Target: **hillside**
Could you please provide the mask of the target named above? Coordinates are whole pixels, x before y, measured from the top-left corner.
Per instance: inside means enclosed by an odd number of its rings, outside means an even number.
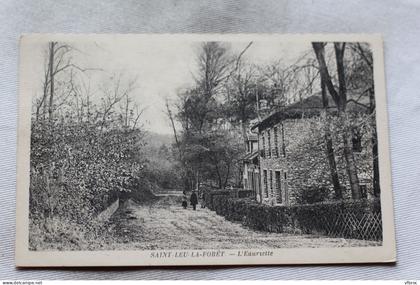
[[[147,147],[153,149],[158,149],[163,145],[167,145],[165,146],[170,147],[174,142],[174,140],[173,135],[169,134],[162,134],[149,131],[145,134],[145,140],[147,143]]]

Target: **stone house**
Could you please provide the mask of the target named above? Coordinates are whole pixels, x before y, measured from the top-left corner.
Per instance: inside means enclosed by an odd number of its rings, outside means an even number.
[[[256,195],[258,201],[272,205],[279,204],[285,205],[303,203],[304,196],[312,191],[320,192],[323,196],[321,200],[328,200],[333,199],[333,189],[330,179],[330,173],[325,148],[325,140],[324,133],[325,119],[322,115],[323,107],[320,94],[315,94],[299,102],[287,106],[272,113],[253,125],[251,129],[258,131],[258,160],[252,155],[252,159],[258,162],[259,172],[254,169],[254,173],[260,173],[260,186]],[[363,104],[349,103],[346,110],[355,126],[352,133],[353,151],[363,196],[367,198],[373,196],[373,165],[372,161],[371,128],[370,120],[367,111]],[[340,183],[343,188],[344,198],[351,197],[344,159],[342,155],[342,146],[341,137],[336,134],[340,132],[334,132],[333,143]],[[334,108],[329,108],[329,121],[332,128],[337,127]],[[332,102],[328,106],[334,106]]]

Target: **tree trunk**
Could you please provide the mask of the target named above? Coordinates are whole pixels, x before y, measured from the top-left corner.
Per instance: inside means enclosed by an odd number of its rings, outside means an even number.
[[[125,127],[128,127],[129,121],[128,119],[129,115],[129,102],[130,104],[129,98],[127,93],[126,98],[125,114],[125,121],[124,123]]]
[[[344,156],[346,163],[346,169],[349,179],[352,196],[352,198],[356,200],[361,198],[361,194],[357,172],[356,163],[355,165],[354,155],[352,147],[351,133],[347,118],[346,119],[343,113],[339,113],[341,125],[343,126],[342,132],[342,136],[344,148]]]
[[[372,146],[373,168],[373,176],[374,174],[373,183],[373,188],[375,198],[380,196],[380,184],[379,171],[378,150],[378,143],[376,125],[376,116],[372,116],[372,136],[371,140]],[[376,108],[373,88],[369,90],[370,108],[370,114],[372,115],[375,111]]]
[[[216,172],[218,180],[218,183],[219,189],[223,189],[223,184],[221,174],[219,170],[219,168],[217,164],[217,160],[215,163]]]
[[[40,120],[39,119],[40,111],[43,106],[44,108],[44,113],[43,115],[45,120],[45,113],[46,99],[48,96],[48,83],[49,71],[46,72],[43,87],[43,95],[41,100],[39,104],[37,105],[36,110],[36,121]]]
[[[227,185],[229,176],[230,176],[230,167],[231,167],[230,163],[228,163],[226,176],[225,179],[223,187],[225,189]]]
[[[374,176],[373,181],[373,188],[375,198],[380,196],[380,183],[379,170],[378,151],[378,147],[377,134],[376,129],[373,130],[374,134],[372,136],[372,145],[373,165],[373,172]]]
[[[358,176],[352,147],[351,134],[348,118],[346,116],[347,94],[344,60],[345,43],[338,43],[334,43],[334,48],[336,60],[337,72],[338,80],[339,84],[337,92],[331,79],[325,59],[325,43],[312,43],[313,48],[319,65],[321,77],[336,105],[340,123],[342,127],[342,136],[344,148],[344,156],[346,163],[346,170],[348,174],[353,199],[360,199],[361,195]]]
[[[173,117],[172,112],[169,105],[169,103],[166,99],[165,105],[166,103],[167,113],[167,114],[170,120],[174,136],[176,146],[178,150],[178,154],[179,160],[182,166],[182,174],[184,182],[185,185],[189,185],[189,183],[188,172],[186,163],[183,157],[183,153],[180,141],[179,140]]]
[[[49,121],[51,122],[53,118],[53,111],[54,91],[54,60],[55,46],[55,42],[51,42],[50,44],[49,55],[50,56],[49,60],[50,80],[50,91],[49,106],[48,113],[49,117]]]
[[[242,119],[241,122],[241,126],[243,138],[246,148],[247,146],[248,141],[247,136],[247,127],[245,123],[245,120]]]
[[[340,184],[337,169],[332,139],[330,129],[329,119],[327,114],[328,104],[328,99],[326,94],[325,83],[321,77],[321,90],[323,106],[324,110],[323,114],[324,124],[324,137],[326,144],[326,155],[328,159],[331,178],[331,182],[332,182],[335,194],[335,198],[339,200],[343,198],[341,185]]]
[[[198,192],[199,188],[199,172],[197,169],[196,174],[196,189]]]
[[[352,195],[352,199],[361,199],[361,194],[358,176],[357,173],[357,168],[355,163],[351,137],[352,137],[352,133],[349,124],[349,120],[346,115],[347,96],[347,92],[344,61],[345,43],[334,43],[334,46],[336,58],[337,72],[339,84],[339,103],[338,110],[341,120],[343,128],[344,155],[346,162],[346,169],[348,173]]]

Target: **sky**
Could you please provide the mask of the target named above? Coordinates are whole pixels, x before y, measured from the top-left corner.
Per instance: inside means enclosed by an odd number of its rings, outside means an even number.
[[[73,60],[79,67],[101,69],[99,70],[85,72],[91,82],[91,85],[99,89],[101,85],[106,85],[111,75],[122,74],[123,80],[137,78],[137,88],[133,91],[132,95],[140,106],[146,108],[142,116],[144,127],[150,131],[163,134],[172,134],[172,129],[170,123],[164,111],[166,98],[172,101],[176,100],[177,92],[193,85],[194,81],[193,75],[197,70],[196,59],[200,42],[193,39],[177,38],[142,38],[138,39],[132,38],[116,38],[110,36],[91,39],[87,37],[82,40],[70,40],[69,43],[76,48],[72,55]],[[265,64],[280,60],[286,65],[294,63],[301,55],[311,50],[310,42],[286,42],[277,39],[273,40],[254,41],[242,58],[250,63]],[[33,42],[33,63],[34,80],[39,82],[36,93],[40,95],[45,53],[47,42],[43,41]],[[232,52],[238,54],[249,44],[249,40],[228,42]],[[96,96],[101,96],[98,91]]]

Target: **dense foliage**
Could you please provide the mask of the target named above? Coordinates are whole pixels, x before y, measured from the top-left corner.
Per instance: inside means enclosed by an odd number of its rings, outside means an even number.
[[[107,205],[100,201],[115,193],[131,190],[135,180],[139,177],[143,161],[140,155],[142,146],[140,130],[118,129],[100,130],[98,124],[87,123],[83,124],[71,124],[70,122],[44,126],[35,123],[32,128],[31,145],[31,179],[32,183],[31,192],[31,203],[32,209],[31,213],[51,217],[55,215],[65,218],[81,221],[103,209]]]
[[[136,89],[134,80],[128,80],[123,75],[106,77],[97,89],[95,99],[90,89],[86,87],[86,74],[77,68],[70,55],[74,48],[67,45],[55,42],[48,45],[48,61],[41,96],[34,98],[31,128],[30,203],[31,248],[43,248],[45,242],[58,239],[73,232],[79,233],[76,244],[100,238],[106,228],[101,228],[95,219],[98,214],[119,198],[123,199],[132,198],[140,202],[153,199],[153,192],[166,185],[161,177],[168,176],[162,161],[155,159],[157,155],[148,148],[147,134],[140,123],[142,111],[131,97]],[[169,153],[156,153],[168,157]],[[166,169],[173,167],[169,165]]]
[[[242,187],[242,158],[245,153],[244,143],[250,134],[250,126],[270,114],[292,104],[299,106],[309,97],[318,96],[325,106],[316,106],[324,114],[311,120],[298,118],[294,128],[306,130],[292,137],[288,131],[286,139],[291,143],[287,145],[291,179],[299,177],[295,182],[297,190],[295,201],[302,203],[346,198],[350,196],[358,200],[361,196],[359,184],[361,180],[372,179],[374,196],[379,194],[379,176],[377,172],[377,147],[376,143],[373,83],[372,56],[368,44],[315,43],[318,48],[303,54],[293,63],[287,64],[281,60],[268,63],[249,62],[246,56],[248,48],[252,48],[252,41],[240,53],[234,53],[227,42],[206,42],[201,44],[196,55],[198,70],[194,75],[196,82],[192,87],[180,92],[178,100],[173,105],[175,111],[173,116],[170,107],[167,103],[169,117],[172,121],[176,142],[177,155],[186,189],[195,188],[199,185],[207,185],[224,190],[227,186]],[[363,151],[358,153],[356,158],[363,163],[356,163],[351,143],[355,129],[363,135]],[[352,114],[354,106],[362,110],[357,116]],[[351,188],[351,193],[342,193],[346,188]],[[175,129],[174,121],[178,122],[180,130]],[[320,81],[330,83],[327,88]],[[314,106],[307,105],[308,111]]]

